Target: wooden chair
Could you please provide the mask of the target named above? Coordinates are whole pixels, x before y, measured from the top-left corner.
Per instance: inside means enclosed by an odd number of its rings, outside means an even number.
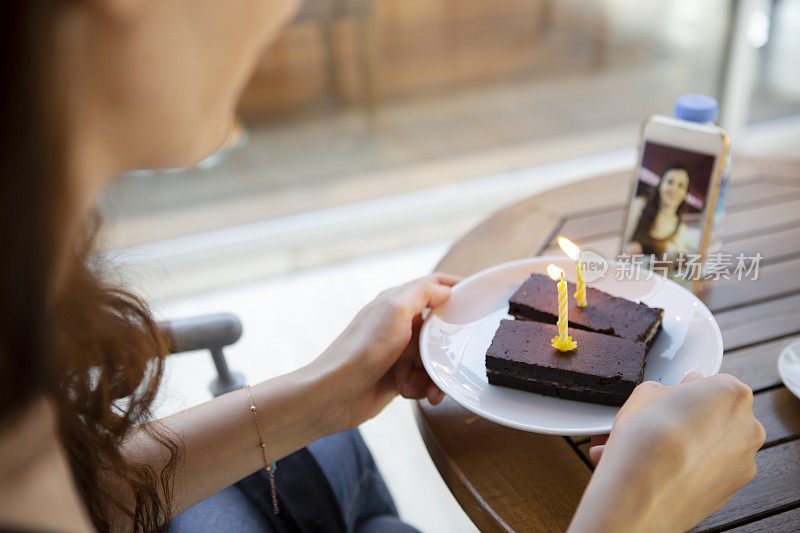
[[[357,33],[356,38],[359,85],[359,92],[366,111],[371,121],[375,119],[377,100],[377,37],[374,13],[374,0],[309,0],[304,2],[293,24],[314,23],[319,25],[325,54],[326,82],[328,93],[342,101],[341,86],[341,78],[337,62],[337,51],[334,29],[338,21],[350,19],[354,21]]]

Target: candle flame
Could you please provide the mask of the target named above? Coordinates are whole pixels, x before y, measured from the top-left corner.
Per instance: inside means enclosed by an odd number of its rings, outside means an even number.
[[[578,261],[580,257],[581,253],[581,249],[574,243],[570,240],[565,237],[559,236],[557,240],[559,246],[564,253],[574,261]]]
[[[553,264],[549,264],[547,268],[547,273],[549,277],[554,280],[558,281],[563,278],[564,274],[563,270],[557,266]]]

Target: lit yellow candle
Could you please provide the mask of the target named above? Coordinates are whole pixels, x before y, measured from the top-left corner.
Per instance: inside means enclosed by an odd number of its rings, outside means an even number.
[[[585,266],[582,260],[582,252],[578,246],[568,239],[564,237],[558,237],[557,242],[564,253],[576,262],[576,270],[577,276],[575,297],[578,307],[587,307],[588,303],[586,295],[585,272]]]
[[[560,351],[564,352],[573,350],[577,347],[577,343],[568,335],[568,315],[567,284],[563,277],[564,273],[560,268],[555,265],[551,264],[547,267],[547,274],[554,280],[558,281],[557,285],[558,293],[558,318],[557,322],[558,330],[558,335],[551,340],[552,346]]]
[[[579,255],[579,258],[576,265],[577,278],[575,296],[579,308],[587,307],[588,305],[586,294],[586,286],[584,276],[585,270],[585,266]]]

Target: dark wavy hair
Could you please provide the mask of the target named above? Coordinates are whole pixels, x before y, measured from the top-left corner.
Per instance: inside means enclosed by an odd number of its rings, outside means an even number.
[[[64,99],[54,75],[55,67],[52,57],[57,19],[74,2],[45,0],[7,0],[0,28],[0,49],[5,77],[0,87],[0,279],[0,424],[7,428],[31,401],[42,394],[50,399],[57,411],[59,435],[95,527],[102,532],[112,528],[111,517],[122,513],[130,518],[133,531],[157,531],[170,516],[171,479],[182,454],[179,439],[153,424],[144,429],[163,446],[170,458],[162,472],[127,460],[120,447],[134,427],[150,419],[150,410],[163,370],[166,344],[144,302],[128,291],[104,281],[100,257],[93,251],[98,219],[78,222],[78,206],[66,173]],[[128,493],[115,500],[108,489],[110,481],[127,489]]]
[[[661,202],[659,188],[658,186],[649,192],[635,231],[633,232],[631,241],[644,242],[648,238],[656,217],[661,207]],[[663,180],[665,175],[672,170],[682,170],[689,176],[688,169],[681,165],[676,164],[668,167],[661,173],[661,180]],[[685,198],[677,208],[676,213],[680,221],[687,208],[687,203]]]

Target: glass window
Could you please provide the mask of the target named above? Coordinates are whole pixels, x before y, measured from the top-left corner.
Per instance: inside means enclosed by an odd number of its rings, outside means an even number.
[[[729,17],[726,1],[546,0],[336,0],[326,12],[323,2],[307,2],[300,14],[262,58],[242,99],[240,114],[249,137],[243,146],[212,168],[157,174],[138,173],[121,178],[112,188],[105,203],[110,247],[117,248],[355,202],[485,176],[532,165],[634,145],[642,118],[655,112],[670,113],[674,97],[686,92],[717,93]],[[787,83],[776,70],[769,87]],[[787,47],[774,52],[788,54]]]
[[[261,57],[241,100],[238,115],[242,128],[234,131],[225,150],[192,168],[134,172],[121,177],[110,187],[100,206],[105,217],[104,241],[117,258],[151,258],[158,278],[166,270],[167,284],[193,280],[187,270],[207,262],[205,277],[219,283],[240,281],[411,244],[445,242],[460,235],[502,205],[537,191],[517,187],[505,175],[634,150],[643,118],[655,113],[670,114],[675,97],[687,93],[707,93],[721,98],[731,58],[735,2],[723,0],[493,0],[334,0],[309,3]],[[741,104],[752,122],[800,114],[800,72],[797,68],[799,0],[765,1],[767,18],[747,26],[747,37],[758,50],[756,84]],[[505,188],[503,194],[492,193],[495,177]],[[555,187],[561,182],[543,179],[537,187]],[[471,186],[474,197],[465,203],[462,192]]]
[[[800,115],[800,50],[800,0],[777,0],[765,5],[765,9],[756,13],[750,23],[748,34],[752,44],[758,48],[756,72],[750,119],[753,123],[795,115]]]

